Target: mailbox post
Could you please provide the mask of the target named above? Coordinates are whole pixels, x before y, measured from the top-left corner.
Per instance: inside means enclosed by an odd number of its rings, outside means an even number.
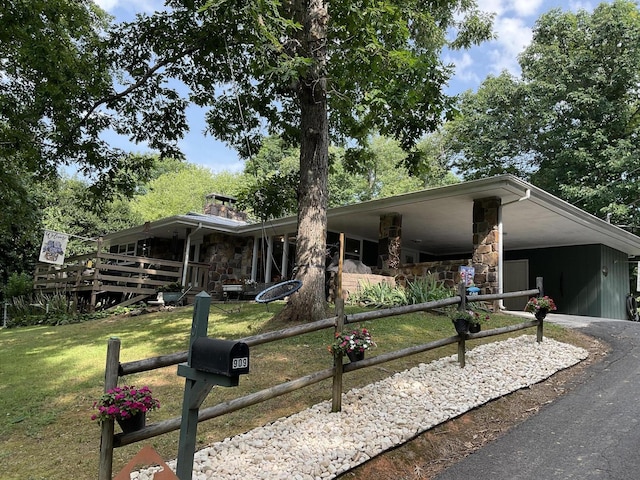
[[[237,386],[239,382],[239,375],[249,373],[249,348],[245,343],[207,338],[208,320],[211,298],[205,291],[196,295],[187,363],[178,364],[177,375],[185,377],[185,385],[176,472],[179,480],[190,480],[192,477],[199,409],[203,401],[215,385],[226,386]]]

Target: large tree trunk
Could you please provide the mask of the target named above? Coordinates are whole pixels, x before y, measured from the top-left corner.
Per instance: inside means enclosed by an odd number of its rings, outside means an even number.
[[[325,261],[327,222],[328,132],[326,77],[326,45],[328,16],[325,2],[321,0],[298,0],[296,10],[302,16],[301,21],[304,27],[299,40],[306,54],[315,60],[305,77],[300,79],[298,87],[298,98],[301,110],[300,181],[298,189],[298,228],[296,246],[296,262],[298,270],[296,276],[303,284],[300,290],[292,296],[287,306],[279,316],[290,321],[310,321],[324,318],[327,314],[327,305],[325,295]]]

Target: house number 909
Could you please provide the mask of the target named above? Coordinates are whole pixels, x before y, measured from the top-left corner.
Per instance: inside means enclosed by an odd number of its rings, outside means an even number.
[[[232,369],[238,369],[247,368],[249,360],[248,357],[243,357],[239,358],[233,358],[232,361]]]

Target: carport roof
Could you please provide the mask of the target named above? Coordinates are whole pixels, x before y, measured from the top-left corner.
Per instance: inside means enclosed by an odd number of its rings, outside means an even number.
[[[640,255],[640,237],[604,221],[514,176],[505,175],[424,190],[332,209],[328,213],[328,230],[377,241],[380,215],[394,213],[402,214],[402,247],[436,255],[470,254],[472,250],[472,215],[474,199],[497,197],[501,199],[502,209],[504,251],[561,246],[602,244],[631,255]],[[287,231],[286,225],[295,225],[295,218],[270,221],[267,231]]]

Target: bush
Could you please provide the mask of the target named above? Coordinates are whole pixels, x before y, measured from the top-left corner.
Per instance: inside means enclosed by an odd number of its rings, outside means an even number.
[[[25,273],[19,273],[13,272],[8,279],[7,284],[4,288],[5,299],[8,300],[14,298],[14,297],[27,296],[31,294],[33,290],[33,282],[31,277]]]
[[[7,327],[19,326],[42,325],[61,325],[73,323],[78,323],[91,318],[96,314],[87,315],[89,314],[79,315],[77,312],[76,304],[70,301],[66,295],[62,294],[45,295],[45,294],[38,293],[34,295],[29,295],[15,296],[9,301],[8,306],[9,321],[7,323]]]
[[[359,290],[349,296],[349,303],[372,307],[386,307],[399,306],[429,302],[452,297],[454,293],[452,289],[439,282],[432,276],[419,278],[407,284],[407,287],[397,286],[393,287],[384,282],[377,284],[363,283]]]
[[[407,299],[404,288],[400,287],[391,287],[388,283],[384,282],[376,284],[367,283],[361,284],[360,289],[355,292],[349,294],[349,303],[378,308],[385,307],[407,305]]]
[[[433,275],[425,277],[417,278],[411,282],[408,282],[406,289],[406,296],[409,304],[417,304],[440,300],[449,298],[455,295],[453,290],[442,283],[437,281]]]

